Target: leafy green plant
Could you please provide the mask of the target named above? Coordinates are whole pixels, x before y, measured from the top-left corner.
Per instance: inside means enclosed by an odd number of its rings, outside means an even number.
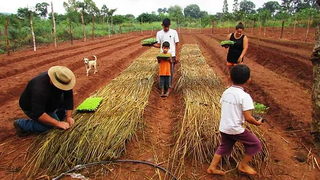
[[[103,98],[101,97],[91,97],[93,98],[88,98],[77,107],[77,111],[83,111],[81,112],[92,111],[96,111],[101,102]]]
[[[266,114],[269,108],[270,107],[265,106],[265,105],[260,103],[254,102],[254,109],[255,107],[254,112],[256,114]]]
[[[228,40],[230,41],[221,41],[221,46],[228,45],[234,45],[235,43],[236,42],[232,41]]]
[[[157,42],[156,38],[147,38],[149,39],[145,39],[141,41],[141,44],[144,45],[151,44],[155,44]]]

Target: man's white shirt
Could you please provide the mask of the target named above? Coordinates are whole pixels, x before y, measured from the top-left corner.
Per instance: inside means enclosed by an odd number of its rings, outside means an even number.
[[[164,30],[158,31],[156,36],[157,42],[158,43],[160,43],[160,52],[162,52],[162,43],[166,41],[168,41],[170,44],[170,46],[169,53],[171,53],[173,58],[174,57],[177,55],[175,54],[176,48],[176,44],[174,44],[179,42],[179,39],[177,31],[173,29],[169,29],[169,31],[165,32]]]

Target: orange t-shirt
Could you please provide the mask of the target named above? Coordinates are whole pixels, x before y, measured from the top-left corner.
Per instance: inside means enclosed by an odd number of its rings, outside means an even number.
[[[171,64],[170,60],[171,58],[171,54],[169,53],[166,54],[170,55],[170,58],[166,59],[160,59],[159,68],[159,76],[171,76]]]

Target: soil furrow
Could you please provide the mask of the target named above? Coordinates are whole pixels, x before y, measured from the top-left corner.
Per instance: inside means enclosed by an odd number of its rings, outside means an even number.
[[[24,72],[15,77],[11,77],[0,80],[0,82],[6,82],[11,81],[15,82],[6,89],[1,89],[0,94],[0,99],[2,100],[0,104],[0,108],[2,106],[8,101],[20,95],[22,91],[26,85],[26,82],[28,82],[30,74],[28,72]],[[115,59],[118,59],[113,54],[119,52],[118,48],[119,50],[120,48],[122,53],[127,55],[127,51],[131,52],[132,51],[131,46],[135,45],[136,44],[140,45],[140,36],[139,40],[135,40],[134,42],[130,42],[129,44],[122,45],[117,47],[113,47],[105,50],[106,51],[101,51],[105,49],[99,49],[100,51],[93,51],[91,52],[96,54],[98,58],[98,67],[102,62],[103,61],[110,61],[109,58],[107,59],[102,57],[108,56],[107,57],[111,57],[112,61],[111,62]],[[35,75],[41,71],[34,69],[47,69],[53,65],[63,65],[68,67],[75,71],[76,70],[82,67],[83,67],[82,74],[85,75],[85,69],[84,65],[82,61],[76,61],[72,59],[79,59],[74,56],[75,57],[70,57],[68,58],[71,62],[64,60],[58,61],[62,63],[54,62],[52,62],[41,67],[37,67],[33,69],[28,69],[33,71],[35,73],[31,73]]]
[[[17,58],[9,56],[3,56],[1,57],[0,66],[5,66],[13,63],[17,63],[25,60],[33,58],[37,58],[37,59],[43,56],[54,53],[60,53],[72,50],[83,47],[84,44],[83,43],[87,46],[95,45],[113,41],[126,38],[127,37],[121,36],[119,37],[115,37],[111,39],[102,38],[95,41],[91,41],[88,43],[83,42],[79,44],[75,45],[72,46],[67,48],[59,47],[56,49],[46,51],[46,49],[40,49],[36,52],[31,52],[32,54],[29,52],[24,51],[16,53],[14,56],[23,54],[24,53],[28,53],[31,55],[26,55],[22,57],[17,57]]]
[[[0,75],[0,79],[2,79],[16,75],[22,72],[24,72],[41,66],[68,58],[74,56],[87,53],[96,50],[103,48],[105,48],[106,45],[111,46],[115,46],[120,42],[118,41],[116,42],[106,44],[100,43],[97,47],[93,46],[93,47],[89,49],[85,47],[81,48],[82,49],[77,49],[77,51],[72,51],[72,53],[66,54],[60,55],[62,56],[57,56],[53,58],[48,58],[44,60],[39,61],[39,59],[38,58],[30,60],[31,61],[26,62],[26,65],[20,68],[15,68],[15,64],[12,64],[8,67],[9,66],[4,67],[0,67]],[[135,37],[128,39],[130,44],[134,44],[140,41],[140,37]],[[12,69],[12,71],[5,71],[5,69],[9,69],[7,68]],[[116,48],[123,48],[127,45],[122,46]],[[114,51],[117,49],[115,48],[111,50],[110,51],[110,52]],[[133,39],[136,41],[132,42],[129,40]],[[108,42],[103,42],[106,43]]]
[[[279,53],[280,52],[270,50],[266,47],[261,47],[253,45],[249,43],[249,48],[247,53],[245,57],[245,61],[246,61],[246,57],[248,57],[266,68],[270,69],[270,70],[275,72],[280,75],[292,80],[292,82],[296,82],[296,81],[304,87],[304,88],[309,89],[311,88],[312,72],[312,66],[293,58],[287,57],[283,54]],[[221,39],[213,36],[211,36],[211,39],[215,40],[218,45],[221,40]]]

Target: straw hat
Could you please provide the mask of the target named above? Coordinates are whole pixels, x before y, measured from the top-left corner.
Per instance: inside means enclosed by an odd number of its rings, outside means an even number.
[[[74,73],[68,68],[64,66],[53,66],[48,70],[48,74],[54,86],[62,90],[66,90],[65,91],[73,89],[74,85],[75,87],[76,79]]]

